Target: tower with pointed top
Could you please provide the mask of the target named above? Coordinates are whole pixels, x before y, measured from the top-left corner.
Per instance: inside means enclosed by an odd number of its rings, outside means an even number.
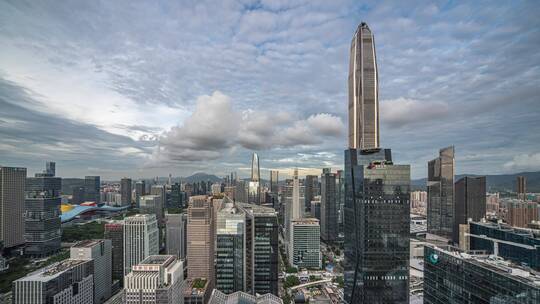
[[[259,158],[257,153],[253,153],[252,157],[251,172],[251,176],[248,187],[248,203],[251,203],[259,205],[261,203],[260,196],[260,175]]]

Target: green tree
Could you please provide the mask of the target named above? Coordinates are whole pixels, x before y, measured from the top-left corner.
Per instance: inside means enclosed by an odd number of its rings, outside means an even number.
[[[287,265],[286,272],[289,273],[298,273],[298,269],[296,267],[288,266]]]
[[[291,275],[290,276],[286,276],[288,277],[286,278],[283,286],[285,287],[283,288],[288,288],[293,287],[299,285],[300,285],[300,281],[297,276]]]

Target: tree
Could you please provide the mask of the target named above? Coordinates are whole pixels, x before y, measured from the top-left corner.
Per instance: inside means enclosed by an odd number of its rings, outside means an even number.
[[[295,267],[288,266],[286,269],[286,272],[289,273],[298,273],[298,269]]]
[[[289,275],[291,276],[287,276],[287,278],[286,278],[283,286],[285,287],[283,288],[288,288],[293,287],[299,285],[300,285],[300,280],[294,275]]]

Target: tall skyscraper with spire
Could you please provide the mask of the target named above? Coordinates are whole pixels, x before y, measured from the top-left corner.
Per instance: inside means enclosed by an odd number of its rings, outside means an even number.
[[[260,199],[260,175],[259,158],[257,153],[253,153],[252,157],[251,172],[251,176],[250,181],[248,187],[248,203],[260,204],[261,200]]]
[[[349,147],[356,149],[371,149],[379,147],[379,124],[378,101],[378,77],[374,37],[370,29],[366,23],[362,22],[358,27],[351,44],[348,82],[349,92]]]
[[[409,303],[409,254],[410,165],[395,165],[392,160],[390,149],[379,149],[377,68],[373,35],[367,24],[361,22],[352,40],[349,81],[349,149],[345,150],[345,185],[344,222],[345,246],[344,277],[345,281],[344,296],[345,302],[350,304],[369,303]]]

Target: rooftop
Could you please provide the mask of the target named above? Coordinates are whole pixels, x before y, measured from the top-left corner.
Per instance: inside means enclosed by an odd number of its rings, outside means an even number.
[[[101,240],[84,240],[82,241],[81,241],[72,246],[72,247],[81,248],[81,247],[88,248],[93,247],[101,243],[103,241]]]
[[[258,205],[245,203],[237,202],[237,206],[238,206],[246,212],[251,214],[264,215],[273,216],[277,215],[275,209],[268,207],[260,206]]]
[[[292,224],[296,224],[313,225],[319,225],[319,220],[315,218],[298,218],[300,219],[295,219],[291,221]]]
[[[48,281],[56,277],[60,274],[80,264],[87,263],[87,260],[81,260],[67,259],[62,261],[61,261],[35,271],[22,278],[21,278],[16,281]]]
[[[176,258],[172,255],[153,255],[149,256],[137,265],[164,265],[169,263],[169,261],[173,260]]]

